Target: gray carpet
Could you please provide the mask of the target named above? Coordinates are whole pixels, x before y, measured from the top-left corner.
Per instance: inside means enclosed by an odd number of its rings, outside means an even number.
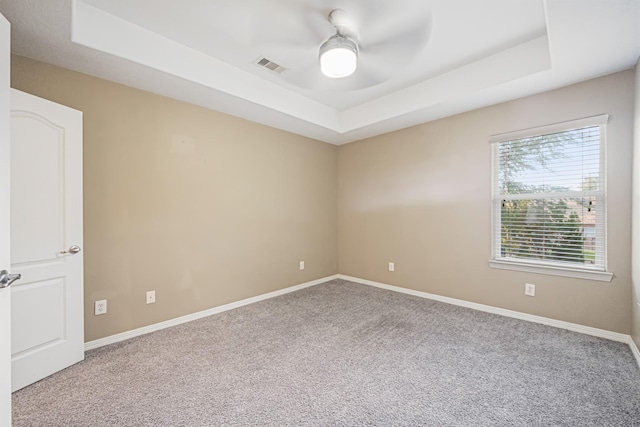
[[[17,392],[13,396],[14,426],[138,426],[303,425],[554,426],[640,426],[640,371],[628,345],[353,283],[338,280],[88,352],[85,361]]]

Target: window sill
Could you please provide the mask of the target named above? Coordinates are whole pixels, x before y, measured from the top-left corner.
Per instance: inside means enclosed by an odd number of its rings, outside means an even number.
[[[489,260],[489,266],[493,268],[518,271],[542,274],[576,278],[590,280],[609,282],[613,279],[613,273],[608,272],[579,269],[574,269],[566,267],[561,267],[518,262],[501,260]]]

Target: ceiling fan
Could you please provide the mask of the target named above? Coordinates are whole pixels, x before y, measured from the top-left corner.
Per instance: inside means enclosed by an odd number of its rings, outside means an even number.
[[[333,8],[319,7],[314,0],[298,0],[291,2],[281,0],[271,9],[263,11],[278,24],[261,30],[256,41],[263,54],[284,66],[288,70],[280,75],[283,80],[298,87],[316,90],[321,89],[342,91],[364,89],[384,82],[403,71],[406,66],[422,52],[426,45],[431,31],[431,17],[427,2],[411,0],[398,0],[391,2],[387,0],[357,0],[333,2]]]
[[[354,26],[349,17],[343,9],[334,9],[329,13],[328,20],[336,28],[336,34],[332,36],[321,45],[319,50],[320,68],[324,75],[331,78],[344,78],[354,73],[357,67],[358,48],[357,39],[353,41],[352,37],[357,36]]]

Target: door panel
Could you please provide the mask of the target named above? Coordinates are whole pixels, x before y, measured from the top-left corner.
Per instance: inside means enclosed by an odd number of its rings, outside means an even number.
[[[32,282],[27,286],[17,286],[12,294],[12,303],[19,307],[30,307],[32,311],[40,315],[34,316],[31,312],[23,311],[14,311],[12,322],[22,325],[23,329],[30,330],[29,334],[12,335],[12,352],[15,358],[21,356],[28,351],[39,350],[41,346],[59,342],[65,339],[64,330],[64,314],[65,284],[63,278],[56,278],[47,280]]]
[[[22,274],[22,279],[12,287],[12,387],[14,391],[28,385],[83,359],[84,355],[83,300],[83,253],[62,253],[72,245],[82,246],[82,115],[79,111],[15,90],[11,90],[11,239],[12,272]]]
[[[37,261],[55,260],[64,244],[62,237],[64,225],[63,217],[64,213],[64,129],[52,123],[43,117],[29,112],[18,111],[12,114],[11,127],[12,135],[20,135],[20,143],[12,146],[12,159],[28,159],[28,167],[14,168],[11,173],[12,181],[19,183],[19,191],[12,193],[12,212],[18,213],[11,218],[12,241],[11,245],[12,263],[15,265]]]

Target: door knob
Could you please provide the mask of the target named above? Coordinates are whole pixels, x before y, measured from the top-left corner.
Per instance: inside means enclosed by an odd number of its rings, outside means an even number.
[[[0,288],[5,288],[11,285],[12,283],[21,278],[21,274],[9,274],[7,270],[4,270],[0,271]]]
[[[77,245],[71,245],[68,250],[64,251],[60,251],[60,254],[75,254],[81,251],[81,248]]]

